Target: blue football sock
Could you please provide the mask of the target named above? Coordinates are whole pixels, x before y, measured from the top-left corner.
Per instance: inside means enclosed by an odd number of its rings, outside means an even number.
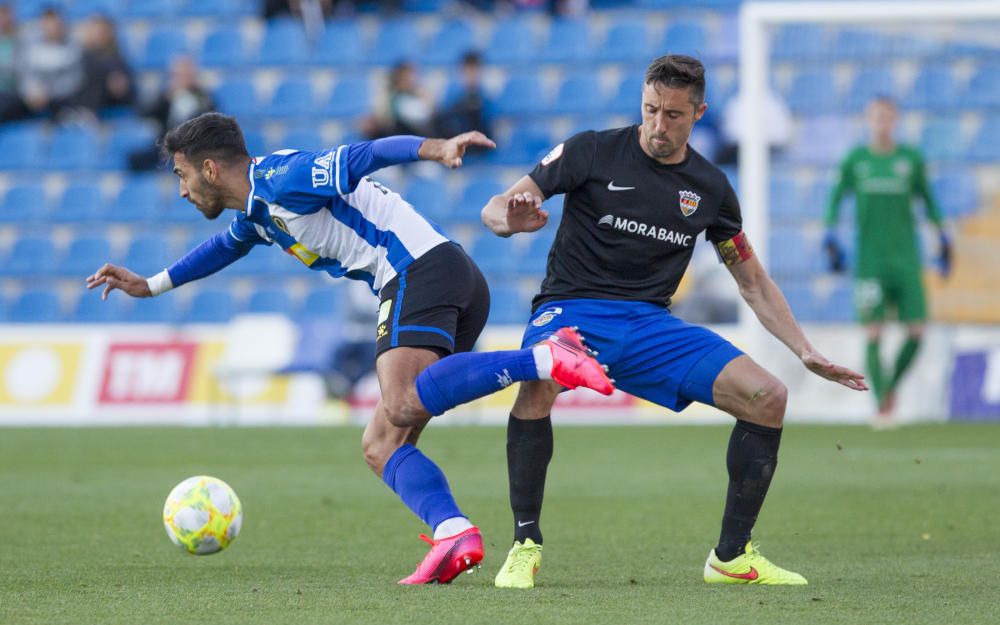
[[[421,520],[434,529],[444,520],[455,517],[464,517],[452,495],[446,478],[440,468],[413,445],[406,443],[395,451],[386,464],[383,471],[383,480]]]
[[[532,348],[522,350],[490,352],[469,352],[450,355],[432,364],[416,377],[416,389],[421,402],[431,415],[437,416],[454,407],[498,391],[515,382],[539,379]]]

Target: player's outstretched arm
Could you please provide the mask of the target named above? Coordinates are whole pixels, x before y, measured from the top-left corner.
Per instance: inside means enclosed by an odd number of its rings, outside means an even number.
[[[480,213],[484,225],[499,236],[506,237],[519,232],[534,232],[545,226],[548,220],[549,213],[541,208],[542,202],[545,198],[537,184],[529,176],[525,176],[502,194],[493,196]]]
[[[719,245],[724,261],[739,286],[740,293],[765,328],[788,347],[810,371],[822,377],[858,391],[868,390],[862,374],[830,362],[812,346],[795,319],[785,298],[753,252],[744,234],[740,233],[734,238]]]
[[[421,160],[437,161],[449,168],[456,168],[462,166],[462,158],[469,147],[476,146],[492,149],[496,147],[495,143],[481,132],[477,131],[470,131],[448,139],[439,139],[429,138],[423,141],[418,150],[418,155]]]
[[[153,296],[152,292],[146,279],[130,271],[126,268],[107,263],[87,278],[87,289],[93,289],[104,285],[102,300],[106,300],[111,291],[117,289],[133,297],[141,298]]]

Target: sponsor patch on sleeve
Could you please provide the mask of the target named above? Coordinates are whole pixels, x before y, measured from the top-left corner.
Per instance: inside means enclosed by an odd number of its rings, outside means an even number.
[[[753,250],[747,237],[744,232],[740,232],[732,238],[726,241],[717,244],[717,248],[724,263],[728,266],[735,265],[747,260],[753,256]]]
[[[541,164],[542,166],[546,166],[550,164],[556,160],[560,158],[563,153],[564,145],[565,144],[561,143],[555,147],[542,159]]]

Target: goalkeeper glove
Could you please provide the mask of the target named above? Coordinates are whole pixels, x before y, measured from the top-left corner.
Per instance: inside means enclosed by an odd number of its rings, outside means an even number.
[[[846,255],[834,231],[830,230],[825,233],[822,244],[827,258],[828,270],[834,273],[842,273],[846,268]]]
[[[952,245],[950,237],[943,229],[939,233],[939,252],[936,260],[939,273],[944,278],[948,278],[951,270],[952,256]]]

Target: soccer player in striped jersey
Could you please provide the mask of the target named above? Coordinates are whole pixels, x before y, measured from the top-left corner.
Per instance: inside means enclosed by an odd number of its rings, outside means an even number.
[[[381,300],[376,331],[376,366],[382,397],[363,435],[363,454],[368,465],[434,531],[430,550],[413,574],[399,581],[404,584],[444,583],[481,562],[484,550],[480,532],[458,508],[442,471],[414,445],[430,416],[496,391],[516,381],[551,379],[570,388],[585,386],[610,394],[614,388],[601,367],[586,351],[574,329],[564,328],[551,342],[519,351],[469,353],[485,324],[489,307],[489,290],[481,273],[465,252],[398,195],[367,176],[385,166],[420,160],[434,160],[452,168],[461,166],[465,150],[471,146],[495,147],[491,140],[475,131],[445,140],[398,136],[314,152],[283,150],[266,157],[250,158],[235,118],[209,112],[177,127],[164,137],[164,153],[173,159],[181,196],[192,202],[206,218],[216,219],[227,207],[239,211],[228,227],[155,276],[145,278],[108,263],[87,278],[88,288],[104,287],[103,298],[116,288],[133,297],[150,297],[221,270],[259,245],[276,245],[309,268],[365,282]]]

